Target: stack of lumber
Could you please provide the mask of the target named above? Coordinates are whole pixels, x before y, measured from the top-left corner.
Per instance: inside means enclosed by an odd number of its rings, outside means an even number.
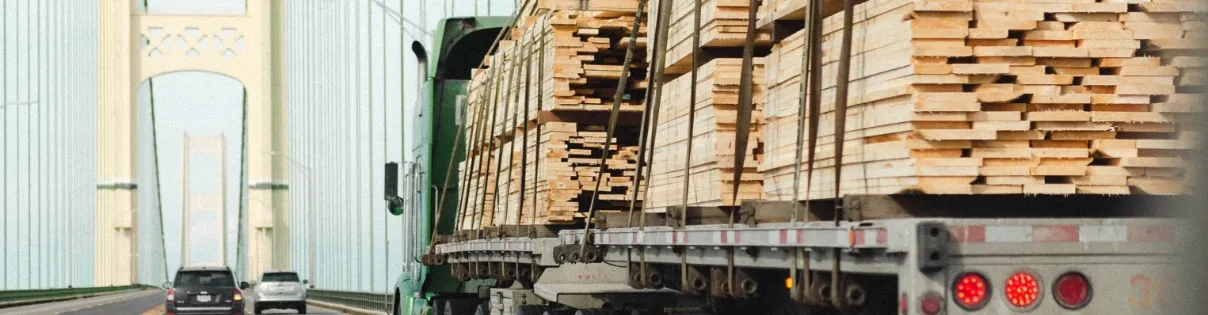
[[[742,58],[718,58],[699,66],[697,82],[692,82],[690,75],[682,75],[664,84],[651,167],[651,193],[646,203],[645,212],[665,212],[666,207],[683,205],[684,181],[688,181],[687,198],[689,206],[734,206],[733,187],[738,101]],[[761,133],[763,127],[764,73],[763,58],[755,58],[753,62],[753,107],[744,164],[739,191],[738,201],[763,199],[763,179],[757,168],[762,160]],[[689,101],[690,89],[694,83],[698,88],[692,131],[692,150],[688,153],[688,126],[691,109]],[[691,156],[687,178],[684,173],[685,155]]]
[[[500,174],[505,174],[509,180],[500,180],[498,190],[508,192],[495,201],[494,209],[499,209],[481,227],[522,224],[574,224],[587,216],[586,208],[598,181],[602,180],[596,209],[600,211],[614,211],[627,209],[637,162],[637,146],[630,144],[618,144],[614,136],[610,157],[604,161],[608,165],[604,174],[600,175],[600,159],[604,152],[605,133],[604,126],[579,124],[566,122],[551,122],[541,125],[540,138],[536,128],[529,129],[528,160],[524,161],[526,174],[521,174],[521,142],[516,142],[510,159],[504,159]],[[524,193],[524,205],[520,204],[521,180],[528,181]],[[505,149],[513,148],[512,143],[503,143]]]
[[[472,230],[482,226],[482,222],[490,222],[495,212],[494,199],[496,188],[496,166],[492,157],[475,160],[470,160],[470,163],[463,162],[460,166],[461,173],[458,182],[468,183],[466,190],[469,198],[463,200],[467,203],[461,206],[458,221],[458,229],[465,230]],[[493,151],[487,153],[491,157],[497,155]],[[471,163],[476,164],[471,167]],[[469,173],[472,168],[473,172]]]
[[[629,67],[628,83],[621,97],[621,112],[640,113],[646,92],[647,61],[645,15],[638,29],[634,29],[638,0],[539,0],[525,5],[537,5],[536,14],[520,18],[516,26],[501,40],[496,51],[484,59],[485,69],[475,69],[472,73],[466,110],[467,158],[499,169],[487,179],[488,174],[463,168],[460,176],[470,176],[468,191],[472,197],[489,193],[486,205],[473,203],[462,206],[463,215],[482,218],[458,227],[463,230],[515,224],[578,223],[585,215],[596,180],[604,181],[597,209],[622,209],[619,205],[635,182],[637,132],[619,132],[614,136],[606,173],[598,174],[606,136],[600,117],[606,117],[613,104],[623,69]],[[624,62],[630,36],[638,36],[630,64]],[[522,181],[526,181],[523,206],[520,201]],[[474,181],[476,176],[487,180]]]
[[[1203,38],[1205,7],[1193,2],[1143,1],[1074,1],[1052,2],[1034,1],[874,0],[855,6],[851,72],[839,194],[885,194],[906,193],[953,194],[1179,194],[1190,184],[1184,177],[1199,131],[1192,123],[1200,118],[1199,98],[1190,94],[1201,82],[1204,60],[1191,56],[1195,41]],[[768,59],[766,157],[762,166],[768,199],[783,200],[791,198],[797,114],[800,95],[802,31],[775,45]],[[841,40],[842,14],[834,14],[824,21],[822,100],[816,161],[809,198],[834,198],[834,133],[835,77]],[[801,196],[806,194],[803,165]]]
[[[685,73],[691,70],[691,58],[693,51],[693,32],[699,32],[699,42],[704,56],[699,57],[701,64],[713,57],[741,57],[741,52],[746,38],[750,4],[750,0],[701,0],[700,19],[700,29],[693,30],[694,16],[693,12],[697,0],[651,0],[649,5],[651,18],[657,16],[661,1],[671,1],[668,25],[666,48],[665,74],[672,75]],[[761,30],[756,32],[755,42],[757,46],[765,47],[771,44],[771,32]],[[662,26],[651,23],[651,30]],[[653,37],[656,32],[650,32]]]
[[[539,68],[538,56],[531,57],[532,75],[545,74],[538,90],[531,95],[545,99],[540,109],[536,105],[536,99],[530,99],[531,118],[539,111],[609,111],[612,105],[623,64],[636,13],[630,7],[630,11],[591,11],[557,10],[529,17],[522,21],[529,26],[516,30],[522,33],[518,38],[522,45],[530,45],[534,52],[544,46],[544,68]],[[622,104],[623,111],[641,111],[646,88],[645,75],[647,68],[645,27],[638,29],[638,39],[630,65],[630,76]]]

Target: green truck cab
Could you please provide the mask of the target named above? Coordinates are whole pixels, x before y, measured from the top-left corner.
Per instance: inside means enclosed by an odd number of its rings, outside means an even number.
[[[457,180],[458,162],[465,160],[464,141],[456,141],[458,129],[463,128],[464,110],[467,100],[471,71],[479,66],[501,30],[511,21],[510,17],[455,17],[442,20],[433,34],[432,47],[425,47],[421,42],[411,42],[411,49],[418,62],[420,86],[417,106],[410,117],[403,117],[403,126],[410,126],[414,141],[404,150],[411,150],[413,161],[403,162],[400,197],[396,206],[391,205],[390,213],[403,217],[405,225],[402,245],[391,245],[402,249],[407,260],[400,262],[404,270],[395,281],[394,314],[431,314],[433,309],[442,310],[448,306],[471,309],[477,305],[461,305],[473,299],[456,299],[478,294],[475,282],[463,283],[454,280],[448,266],[428,267],[418,262],[431,240],[436,210],[443,211],[434,227],[442,234],[452,234],[455,224],[459,189]],[[443,195],[452,196],[444,199],[443,208],[437,205]],[[446,173],[451,171],[454,176],[449,176],[446,184]]]

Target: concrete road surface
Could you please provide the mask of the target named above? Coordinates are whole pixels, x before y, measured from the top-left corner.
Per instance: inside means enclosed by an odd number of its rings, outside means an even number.
[[[121,293],[81,299],[0,309],[0,314],[11,315],[37,315],[54,314],[77,315],[157,315],[163,313],[164,301],[164,290],[143,290],[133,292]],[[313,306],[308,306],[308,314],[344,314],[339,312]],[[294,314],[293,310],[267,310],[264,314]],[[245,303],[247,307],[247,314],[252,314],[252,303]],[[254,297],[248,294],[249,299]]]

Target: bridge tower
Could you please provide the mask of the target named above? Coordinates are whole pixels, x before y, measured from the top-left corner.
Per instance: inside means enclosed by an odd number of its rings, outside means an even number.
[[[97,177],[95,271],[95,286],[131,284],[137,282],[137,217],[139,209],[135,179],[136,147],[136,91],[143,82],[156,75],[187,71],[202,71],[226,76],[241,82],[247,91],[245,169],[247,171],[247,197],[261,202],[247,202],[248,217],[273,217],[272,222],[280,224],[272,229],[253,229],[250,223],[245,228],[248,244],[279,244],[281,247],[250,246],[246,255],[244,265],[249,267],[240,276],[250,279],[259,275],[265,266],[289,269],[289,243],[288,166],[283,156],[266,152],[288,152],[284,68],[283,0],[248,0],[245,15],[161,15],[136,12],[135,0],[100,0],[97,67],[98,83]]]
[[[227,209],[226,205],[227,171],[226,139],[224,135],[213,137],[204,137],[190,136],[186,132],[183,136],[182,143],[181,195],[182,203],[180,265],[185,266],[196,264],[225,264],[227,260]],[[194,237],[193,230],[194,214],[212,214],[218,221],[219,241],[217,257],[216,261],[199,261],[191,250],[198,240]],[[194,191],[191,160],[195,157],[207,157],[215,159],[218,166],[214,177],[218,179],[217,191],[198,193]]]

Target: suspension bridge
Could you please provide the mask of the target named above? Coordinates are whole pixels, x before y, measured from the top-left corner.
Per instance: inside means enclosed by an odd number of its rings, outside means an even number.
[[[391,309],[396,275],[418,267],[419,245],[402,241],[417,221],[386,214],[380,165],[402,161],[404,172],[422,172],[409,162],[407,117],[417,115],[420,83],[415,74],[425,64],[412,53],[412,42],[431,43],[433,26],[452,16],[512,15],[513,1],[365,0],[259,0],[233,1],[113,0],[8,0],[0,2],[0,210],[0,312],[18,314],[73,312],[111,314],[154,312],[165,303],[161,284],[171,281],[179,267],[201,264],[229,266],[240,281],[254,281],[267,270],[293,270],[308,282],[312,313],[381,312]],[[403,182],[408,189],[426,189]]]

